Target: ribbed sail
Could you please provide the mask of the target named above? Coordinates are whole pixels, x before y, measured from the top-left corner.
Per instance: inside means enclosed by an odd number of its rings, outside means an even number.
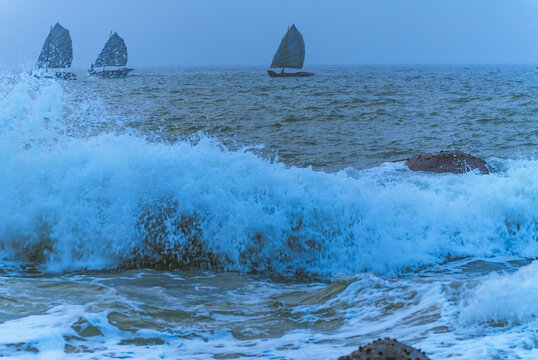
[[[127,48],[123,39],[115,32],[111,35],[95,62],[95,66],[125,66],[127,63]]]
[[[51,30],[44,43],[36,65],[41,68],[69,68],[71,65],[73,57],[72,41],[68,30],[63,27],[58,23],[51,29]]]
[[[290,68],[301,69],[303,66],[305,55],[305,46],[302,34],[297,29],[293,24],[282,40],[278,49],[272,61],[271,68]]]

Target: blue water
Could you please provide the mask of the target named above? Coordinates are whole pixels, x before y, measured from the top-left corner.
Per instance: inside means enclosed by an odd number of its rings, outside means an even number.
[[[535,297],[538,215],[538,162],[535,157],[538,74],[534,66],[426,67],[319,67],[309,79],[270,79],[261,68],[192,68],[139,70],[124,80],[104,80],[81,77],[75,81],[54,81],[11,72],[0,73],[0,255],[2,259],[0,305],[0,354],[17,358],[37,357],[108,358],[112,357],[209,359],[213,358],[334,359],[377,337],[392,336],[424,349],[433,359],[534,358],[538,308]],[[486,159],[498,172],[489,176],[415,173],[396,161],[424,151],[430,152],[456,148]]]

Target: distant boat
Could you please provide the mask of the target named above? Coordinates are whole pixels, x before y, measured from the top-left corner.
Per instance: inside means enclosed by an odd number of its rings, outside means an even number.
[[[125,67],[128,61],[127,52],[127,48],[123,39],[115,32],[110,34],[110,36],[104,47],[94,63],[89,70],[89,74],[93,76],[97,76],[105,78],[123,78],[127,76],[127,74],[133,70]],[[122,67],[106,70],[107,66]],[[102,69],[94,69],[97,67],[102,67]]]
[[[73,56],[72,42],[69,31],[58,23],[53,28],[52,26],[50,32],[45,40],[37,62],[37,67],[40,68],[46,69],[46,73],[42,75],[43,77],[63,79],[76,79],[76,75],[66,71],[62,71],[58,69],[70,68],[72,62]],[[55,72],[49,72],[49,69],[53,69]]]
[[[272,77],[304,77],[313,76],[315,73],[305,72],[285,73],[284,68],[302,69],[305,56],[305,46],[302,34],[297,29],[294,24],[288,30],[282,40],[279,47],[276,52],[272,61],[271,68],[282,68],[282,72],[278,73],[268,69],[268,74]]]

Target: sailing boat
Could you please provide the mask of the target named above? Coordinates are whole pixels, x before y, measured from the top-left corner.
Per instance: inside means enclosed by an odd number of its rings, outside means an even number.
[[[53,27],[51,27],[49,35],[46,38],[37,62],[37,67],[40,68],[47,69],[43,77],[63,79],[76,79],[76,75],[69,72],[58,70],[52,74],[48,72],[51,69],[59,69],[70,68],[72,62],[73,56],[72,42],[69,31],[58,23]]]
[[[98,56],[94,64],[92,64],[88,74],[93,76],[97,76],[105,78],[123,78],[127,76],[127,74],[133,70],[124,66],[127,64],[127,48],[123,39],[115,32],[111,34],[109,38],[101,52]],[[105,70],[106,66],[122,67],[108,70]],[[102,70],[95,70],[94,67],[102,67]]]
[[[287,68],[302,69],[305,55],[305,46],[302,34],[297,29],[294,24],[288,30],[282,40],[279,47],[276,52],[272,61],[271,68],[282,68],[282,72],[278,73],[268,69],[268,74],[272,77],[304,77],[313,76],[315,73],[305,72],[285,73],[283,69]]]

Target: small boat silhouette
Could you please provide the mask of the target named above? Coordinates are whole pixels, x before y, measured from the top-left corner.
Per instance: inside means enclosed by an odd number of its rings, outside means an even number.
[[[282,68],[282,72],[278,73],[268,69],[268,73],[270,77],[306,77],[313,76],[315,73],[307,72],[284,73],[285,68],[302,69],[305,56],[305,46],[302,34],[298,30],[294,24],[288,29],[288,30],[282,40],[272,60],[271,68]]]
[[[46,69],[44,73],[36,76],[48,78],[67,79],[76,79],[76,75],[70,72],[59,70],[62,69],[70,68],[73,58],[73,53],[72,42],[69,31],[58,23],[56,23],[54,27],[51,27],[49,34],[46,38],[36,64],[38,68]]]
[[[105,78],[123,78],[127,76],[127,74],[133,70],[125,67],[128,61],[127,48],[123,39],[115,32],[111,32],[110,36],[95,62],[88,71],[90,75]],[[121,67],[120,68],[110,69],[106,69],[107,66]],[[102,67],[102,69],[95,70],[98,67]]]

